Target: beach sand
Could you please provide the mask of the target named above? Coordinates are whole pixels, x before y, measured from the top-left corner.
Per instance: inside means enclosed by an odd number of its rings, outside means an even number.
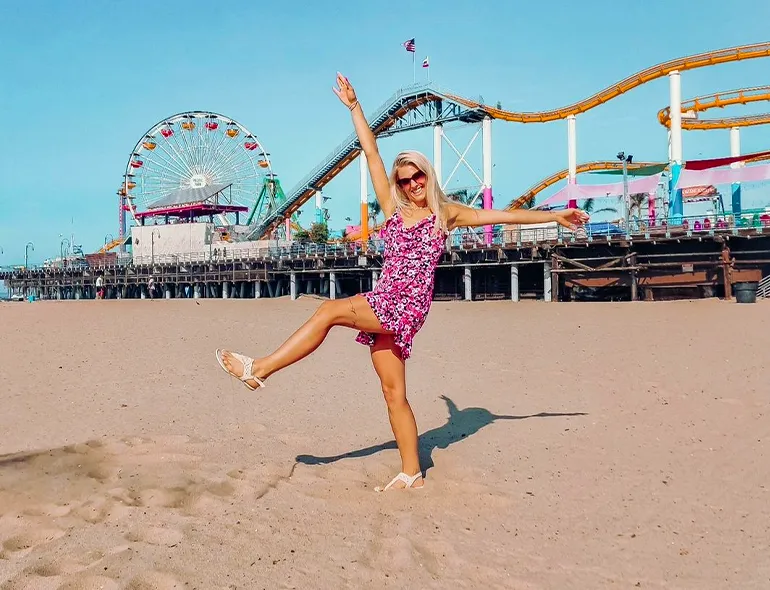
[[[770,304],[741,305],[715,300],[661,303],[546,304],[541,302],[435,303],[408,365],[409,396],[420,426],[425,489],[379,494],[372,490],[397,474],[399,462],[367,348],[354,342],[354,332],[338,327],[314,355],[268,380],[268,388],[254,393],[220,371],[213,350],[221,346],[254,355],[266,353],[285,339],[320,303],[313,298],[248,301],[90,301],[0,303],[0,589],[38,589],[465,588],[560,589],[765,589],[770,587],[770,424],[768,420]]]

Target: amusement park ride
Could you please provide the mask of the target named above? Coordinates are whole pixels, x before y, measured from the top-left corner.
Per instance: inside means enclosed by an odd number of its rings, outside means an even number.
[[[359,157],[361,177],[361,230],[347,239],[368,241],[367,164],[354,133],[299,182],[288,194],[284,192],[261,141],[238,121],[210,111],[191,111],[170,116],[153,125],[139,140],[130,155],[119,191],[119,238],[105,245],[102,252],[126,245],[127,213],[135,225],[144,225],[147,219],[166,223],[205,220],[218,226],[233,240],[290,238],[292,231],[298,231],[297,215],[301,207],[315,195],[316,221],[323,221],[323,188],[347,166]],[[699,114],[711,109],[770,100],[770,86],[723,92],[681,101],[681,71],[770,56],[770,42],[718,50],[672,60],[643,70],[583,100],[561,108],[538,112],[511,112],[447,92],[430,84],[412,86],[395,93],[368,121],[378,137],[431,126],[434,134],[434,166],[443,187],[462,164],[469,169],[479,185],[469,204],[492,208],[492,120],[520,123],[544,123],[567,119],[568,167],[537,183],[507,205],[510,210],[530,204],[541,191],[564,179],[575,186],[578,173],[620,170],[624,163],[614,161],[577,164],[576,117],[655,79],[669,77],[670,104],[658,113],[658,122],[669,130],[669,162],[625,162],[629,175],[648,173],[651,168],[668,171],[671,223],[682,217],[683,209],[681,174],[683,169],[682,130],[731,129],[731,165],[736,169],[747,162],[770,159],[770,152],[741,158],[739,128],[770,123],[770,114],[705,120]],[[465,150],[457,149],[444,130],[445,123],[458,122],[479,127]],[[464,156],[481,133],[482,169],[478,174]],[[445,143],[458,157],[458,163],[447,178],[442,175],[442,149]],[[732,213],[741,214],[740,186],[733,186]],[[485,236],[491,240],[492,227],[484,227]]]

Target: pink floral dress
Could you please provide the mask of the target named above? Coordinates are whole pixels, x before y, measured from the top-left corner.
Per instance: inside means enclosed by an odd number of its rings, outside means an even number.
[[[380,278],[373,290],[363,294],[383,327],[395,334],[394,341],[401,350],[402,359],[407,359],[411,354],[413,336],[421,329],[429,310],[433,296],[435,270],[445,248],[446,233],[434,231],[435,213],[421,220],[411,227],[406,227],[400,212],[396,211],[384,224],[381,234],[385,244],[384,261]],[[372,347],[377,335],[360,331],[355,341]]]

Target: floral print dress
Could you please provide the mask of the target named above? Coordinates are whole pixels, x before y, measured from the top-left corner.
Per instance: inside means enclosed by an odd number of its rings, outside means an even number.
[[[393,332],[395,344],[401,349],[401,358],[406,359],[411,355],[413,337],[421,328],[429,311],[433,295],[435,270],[445,248],[446,233],[434,231],[435,214],[430,215],[410,227],[406,227],[400,212],[396,211],[384,224],[381,235],[384,240],[384,261],[380,278],[373,291],[362,294],[367,300],[383,328]],[[376,334],[360,331],[355,341],[371,347],[375,343]]]

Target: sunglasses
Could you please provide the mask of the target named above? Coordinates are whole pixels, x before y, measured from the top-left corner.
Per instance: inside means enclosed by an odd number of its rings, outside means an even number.
[[[403,189],[404,189],[410,186],[412,181],[421,184],[426,180],[426,174],[422,171],[418,171],[410,177],[404,178],[398,178],[396,182]]]

